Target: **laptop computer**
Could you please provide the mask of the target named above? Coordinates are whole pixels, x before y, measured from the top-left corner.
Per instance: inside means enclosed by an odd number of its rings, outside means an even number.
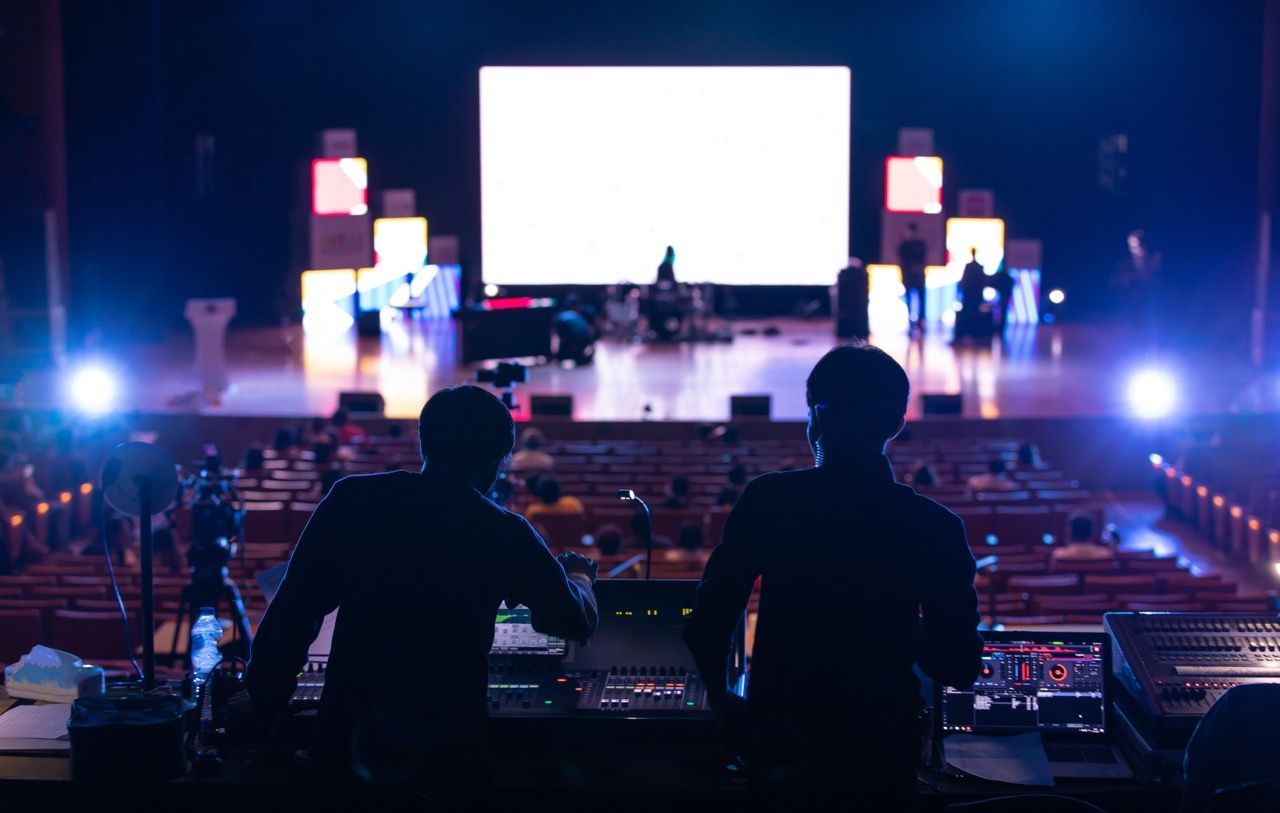
[[[935,714],[941,737],[955,733],[990,735],[1040,733],[1055,778],[1122,779],[1133,774],[1115,745],[1112,727],[1110,637],[1104,633],[1072,633],[1052,631],[983,632],[985,641],[980,675],[971,687],[935,686]]]

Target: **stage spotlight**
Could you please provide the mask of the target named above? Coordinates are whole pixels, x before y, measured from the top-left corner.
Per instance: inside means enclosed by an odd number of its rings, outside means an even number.
[[[1145,419],[1157,419],[1167,416],[1175,408],[1178,398],[1177,384],[1170,374],[1162,370],[1153,368],[1140,371],[1132,376],[1129,382],[1127,393],[1130,408],[1137,417]]]
[[[1063,303],[1065,299],[1065,293],[1060,289],[1053,289],[1048,294],[1048,300],[1055,305],[1059,305]]]
[[[88,364],[76,370],[68,381],[68,394],[72,402],[78,409],[91,414],[104,414],[114,407],[118,391],[118,384],[116,376],[104,366],[97,364]]]

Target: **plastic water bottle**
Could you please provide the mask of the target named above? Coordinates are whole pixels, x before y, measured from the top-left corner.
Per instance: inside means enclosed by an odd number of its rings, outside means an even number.
[[[215,609],[211,607],[202,607],[196,621],[191,630],[191,661],[196,682],[203,683],[211,672],[221,661],[221,654],[218,647],[218,642],[222,634],[222,626],[215,614]]]

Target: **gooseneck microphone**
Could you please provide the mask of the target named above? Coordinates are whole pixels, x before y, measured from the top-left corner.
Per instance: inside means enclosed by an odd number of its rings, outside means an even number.
[[[617,495],[620,500],[637,503],[643,511],[644,517],[644,528],[646,547],[645,580],[651,580],[651,566],[653,547],[653,532],[651,511],[646,503],[632,489],[619,489]]]

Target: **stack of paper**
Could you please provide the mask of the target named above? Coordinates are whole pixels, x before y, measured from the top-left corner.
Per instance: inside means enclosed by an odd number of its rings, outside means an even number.
[[[50,703],[46,704],[14,706],[0,716],[0,751],[53,751],[69,749],[67,726],[71,704]]]

